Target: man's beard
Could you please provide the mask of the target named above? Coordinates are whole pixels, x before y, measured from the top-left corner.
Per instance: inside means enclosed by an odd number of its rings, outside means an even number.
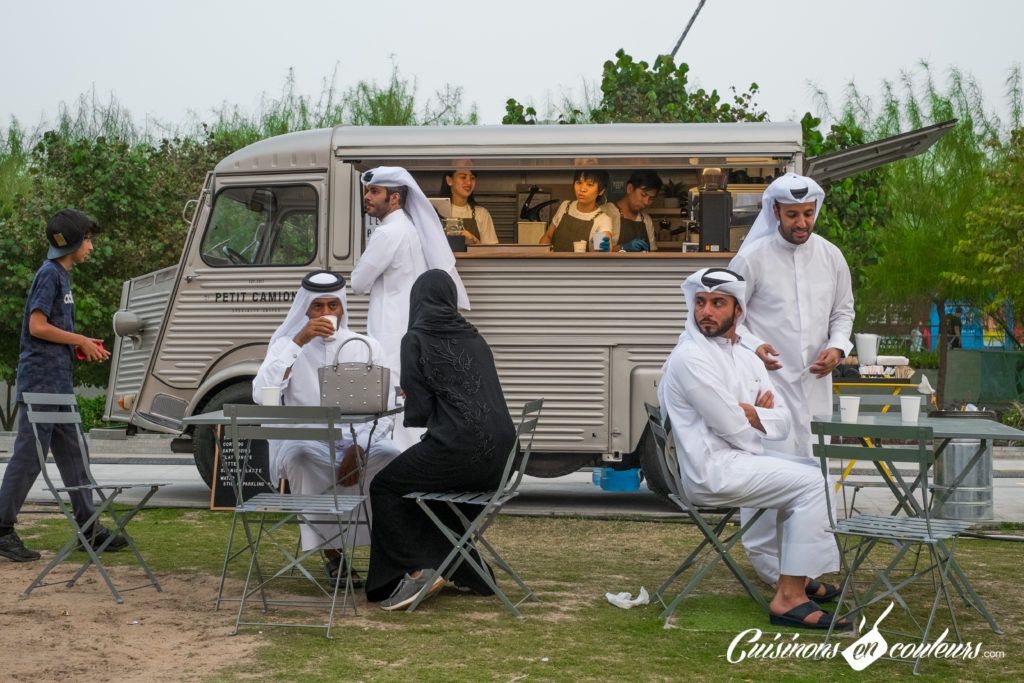
[[[698,327],[703,335],[708,338],[715,338],[723,335],[733,328],[735,320],[735,314],[726,320],[716,329],[708,331],[704,330],[704,324],[698,322]],[[709,321],[707,324],[713,324],[713,321]]]

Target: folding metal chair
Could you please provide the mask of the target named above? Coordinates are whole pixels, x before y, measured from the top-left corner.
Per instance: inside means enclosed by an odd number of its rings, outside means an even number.
[[[243,626],[292,626],[325,629],[329,639],[340,587],[343,583],[342,613],[346,612],[349,598],[354,596],[351,577],[352,546],[339,548],[346,571],[343,577],[318,579],[303,565],[304,561],[338,538],[345,539],[350,529],[358,526],[366,497],[362,495],[342,495],[334,488],[323,494],[259,493],[247,500],[240,500],[234,509],[245,534],[250,557],[250,562],[233,635]],[[337,456],[334,445],[345,425],[339,421],[341,414],[337,407],[287,407],[288,417],[299,427],[282,424],[256,424],[260,419],[272,423],[282,416],[282,406],[228,405],[223,408],[230,421],[226,428],[234,453],[240,453],[239,441],[245,439],[296,439],[326,441],[329,445],[332,470],[337,471]],[[330,605],[326,624],[316,624],[243,620],[247,602],[258,593],[264,614],[271,604],[294,607]],[[268,599],[266,587],[276,579],[296,576],[296,572],[316,587],[322,599]],[[322,534],[321,544],[306,551],[295,550],[294,539],[279,537],[282,529],[301,523],[331,528]],[[260,565],[263,542],[269,542],[284,557],[284,564],[271,575]],[[237,473],[239,489],[245,479],[245,459]],[[314,517],[333,517],[332,523],[309,518]],[[224,572],[229,559],[226,555]]]
[[[71,587],[91,565],[95,566],[118,603],[124,603],[121,595],[111,579],[100,558],[107,545],[119,535],[123,537],[148,579],[148,583],[120,590],[124,591],[153,586],[160,593],[161,587],[140,553],[131,536],[127,533],[126,526],[163,484],[98,484],[92,475],[76,397],[72,394],[59,394],[24,392],[23,397],[28,418],[36,440],[38,459],[47,490],[52,493],[60,509],[73,528],[74,534],[57,553],[54,558],[25,590],[24,595],[39,587],[63,584]],[[90,483],[76,486],[55,486],[47,470],[47,454],[43,449],[38,428],[39,424],[74,424],[84,471]],[[85,492],[89,495],[95,494],[100,500],[93,515],[81,525],[75,518],[71,503],[62,496],[72,492]],[[42,582],[52,570],[80,548],[86,552],[87,559],[70,580]],[[108,514],[113,523],[110,536],[97,548],[93,548],[85,532],[98,523],[104,514]],[[149,487],[149,491],[127,512],[118,512],[113,505],[124,490]],[[53,410],[42,410],[46,406]]]
[[[452,544],[453,548],[435,571],[448,580],[464,561],[480,576],[516,617],[524,618],[517,606],[528,599],[535,602],[540,601],[501,555],[484,539],[484,534],[495,519],[504,504],[516,496],[530,456],[535,430],[544,400],[537,399],[524,404],[513,445],[509,453],[498,487],[490,491],[411,492],[403,497],[415,500],[425,513]],[[513,579],[524,592],[523,597],[514,604],[498,586],[485,563],[487,558]],[[431,508],[431,503],[446,504],[461,522],[461,528],[455,529],[448,527]],[[412,612],[426,596],[433,582],[429,580],[406,611]],[[479,506],[479,511],[470,520],[459,505]],[[479,561],[472,556],[475,549],[478,553]],[[486,551],[486,559],[481,551]]]
[[[892,515],[859,514],[837,522],[828,508],[832,533],[836,535],[848,579],[844,583],[839,605],[849,597],[853,605],[848,616],[854,616],[868,607],[888,598],[900,605],[919,632],[914,634],[895,632],[902,636],[920,637],[920,645],[926,645],[940,602],[945,602],[957,642],[962,642],[947,583],[954,583],[952,573],[971,597],[976,608],[992,623],[991,619],[977,595],[955,562],[954,555],[959,535],[974,524],[970,521],[937,519],[932,516],[928,498],[927,472],[934,461],[934,452],[928,443],[932,438],[932,428],[919,426],[848,424],[815,421],[811,427],[818,441],[813,446],[814,455],[820,459],[823,473],[827,471],[829,459],[847,458],[882,463],[905,463],[917,465],[919,473],[913,485],[907,486],[896,467],[889,467],[893,479],[887,481],[899,504]],[[927,623],[922,627],[902,593],[915,583],[923,583],[933,589]],[[899,565],[907,554],[921,548],[927,550],[928,563],[915,562],[906,579],[896,582],[892,578],[893,573],[908,571]],[[883,547],[895,546],[895,556],[878,566],[869,567],[864,563],[879,544],[883,540]],[[872,448],[830,443],[833,436],[869,439],[874,443]],[[873,574],[869,588],[859,591],[855,573],[862,568]],[[914,674],[918,673],[921,654],[915,659],[883,656],[894,661],[914,662]],[[884,445],[884,440],[912,441],[913,446],[892,447]],[[921,504],[914,498],[915,491],[920,491]],[[826,482],[826,492],[830,497],[833,493]],[[848,543],[840,543],[840,537],[848,537]],[[832,633],[831,627],[826,636],[826,644]]]
[[[669,497],[699,528],[704,538],[654,594],[665,608],[659,617],[667,621],[674,613],[680,603],[698,583],[722,559],[750,596],[768,612],[769,604],[729,553],[748,528],[764,513],[760,509],[744,524],[727,536],[730,522],[740,514],[740,508],[713,509],[701,508],[688,500],[683,487],[674,444],[667,418],[663,424],[659,407],[645,403],[649,424],[659,455],[658,462],[662,469],[662,476],[669,489]],[[664,593],[679,576],[695,565],[696,569],[685,587],[670,604],[665,604]],[[704,515],[712,512],[723,513],[718,522],[713,525],[706,520]]]

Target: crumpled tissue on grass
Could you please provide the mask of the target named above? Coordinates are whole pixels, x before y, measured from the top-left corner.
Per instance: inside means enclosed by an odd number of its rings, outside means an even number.
[[[641,587],[638,596],[634,599],[631,593],[627,592],[622,592],[615,594],[608,592],[605,596],[609,603],[617,607],[624,609],[629,609],[634,606],[645,605],[649,603],[649,596],[644,587]]]

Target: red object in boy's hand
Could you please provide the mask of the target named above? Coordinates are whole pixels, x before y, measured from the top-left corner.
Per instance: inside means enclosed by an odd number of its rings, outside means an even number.
[[[80,346],[76,344],[74,348],[75,352],[77,358],[83,360],[85,359],[85,355],[83,354]],[[95,344],[101,350],[105,350],[101,341]]]

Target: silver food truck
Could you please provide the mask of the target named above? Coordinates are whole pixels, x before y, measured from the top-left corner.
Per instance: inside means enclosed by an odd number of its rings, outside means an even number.
[[[465,314],[491,345],[510,412],[517,414],[525,400],[546,399],[529,470],[535,476],[559,476],[586,466],[645,469],[649,488],[664,493],[646,426],[644,401],[655,402],[660,369],[682,329],[686,311],[679,283],[699,267],[725,266],[758,212],[761,193],[771,179],[786,171],[804,172],[824,183],[923,151],[946,130],[941,125],[816,159],[803,159],[801,126],[796,123],[543,125],[539,126],[405,127],[340,127],[287,134],[255,143],[228,156],[209,174],[191,215],[180,264],[126,281],[113,325],[119,338],[114,346],[105,418],[146,430],[176,434],[174,450],[193,452],[197,468],[208,485],[213,479],[215,437],[212,428],[184,429],[183,418],[231,403],[251,403],[251,382],[264,357],[270,334],[283,319],[303,275],[315,268],[350,274],[375,222],[362,214],[360,172],[381,165],[404,166],[429,197],[439,197],[445,170],[470,167],[477,175],[475,200],[491,212],[500,244],[473,246],[455,256],[473,308]],[[618,200],[632,171],[655,170],[668,186],[648,211],[656,227],[655,251],[636,253],[555,253],[537,240],[562,199],[573,199],[573,174],[582,165],[609,172],[608,199]],[[351,328],[365,332],[368,297],[348,296]]]

